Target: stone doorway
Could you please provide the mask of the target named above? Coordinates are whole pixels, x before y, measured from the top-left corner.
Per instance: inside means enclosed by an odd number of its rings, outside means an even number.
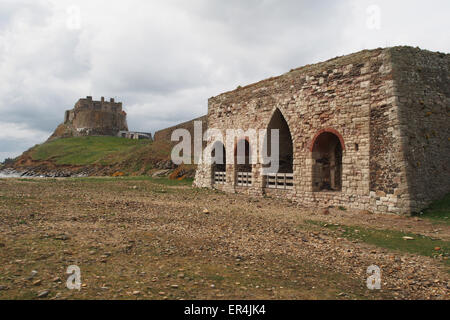
[[[312,180],[313,180],[313,192],[328,191],[342,191],[342,165],[343,147],[340,139],[336,134],[329,132],[322,132],[314,141],[312,152],[313,164]]]

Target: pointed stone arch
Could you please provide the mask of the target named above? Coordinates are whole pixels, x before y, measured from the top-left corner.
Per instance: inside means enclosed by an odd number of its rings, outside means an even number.
[[[293,165],[294,147],[293,140],[290,128],[288,122],[279,108],[275,108],[269,121],[267,125],[268,151],[269,156],[272,150],[271,141],[271,130],[276,129],[280,130],[279,133],[279,173],[293,173]]]
[[[212,162],[211,162],[212,184],[224,184],[227,182],[226,175],[226,167],[227,163],[226,156],[226,149],[224,144],[220,141],[216,141],[212,146],[211,155],[210,154]]]
[[[225,172],[226,170],[226,163],[227,165],[226,156],[226,149],[224,144],[220,141],[215,141],[212,147],[211,154],[212,164],[211,162],[213,172]]]

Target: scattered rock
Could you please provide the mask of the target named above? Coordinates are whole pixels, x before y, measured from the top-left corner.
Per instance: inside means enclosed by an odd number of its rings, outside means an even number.
[[[29,281],[32,280],[38,273],[37,271],[33,270],[28,278],[25,279]]]
[[[38,286],[42,284],[42,280],[37,280],[33,282],[32,285],[34,286]]]
[[[404,235],[403,240],[412,241],[410,240],[415,240],[413,237],[405,236]]]
[[[8,287],[4,285],[0,285],[0,291],[3,291],[8,290]]]
[[[39,292],[37,296],[39,298],[44,298],[48,296],[50,292],[51,291],[45,290],[40,292]]]
[[[158,170],[160,171],[155,171],[157,172],[153,173],[152,177],[160,177],[167,176],[169,174],[170,170]]]
[[[203,213],[208,215],[209,214],[210,214],[209,210],[205,208],[203,211]]]
[[[58,235],[53,239],[58,240],[60,240],[65,241],[69,239],[69,237],[67,235],[63,234],[59,235]]]
[[[131,294],[135,295],[139,295],[142,293],[139,291],[133,291],[133,293]]]
[[[439,247],[435,247],[434,249],[435,251],[439,251],[442,249]]]

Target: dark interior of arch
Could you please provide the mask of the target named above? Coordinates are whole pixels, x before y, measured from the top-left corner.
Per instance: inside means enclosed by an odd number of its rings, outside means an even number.
[[[267,136],[268,140],[267,149],[268,147],[268,155],[272,155],[271,134],[271,129],[279,129],[279,169],[278,173],[293,173],[293,143],[292,138],[287,121],[285,119],[279,109],[276,109],[269,123]]]
[[[237,143],[235,153],[235,167],[237,172],[252,172],[252,163],[250,145],[248,141],[246,140],[239,140]],[[241,146],[243,145],[245,149],[245,155],[238,155],[238,150],[243,147]]]
[[[211,156],[213,160],[212,167],[213,165],[213,172],[226,172],[226,153],[225,146],[220,142],[216,142],[213,147],[213,149],[211,153]]]
[[[315,141],[313,149],[313,159],[315,160],[313,164],[313,190],[317,192],[320,191],[342,191],[342,147],[339,139],[334,133],[324,132]]]

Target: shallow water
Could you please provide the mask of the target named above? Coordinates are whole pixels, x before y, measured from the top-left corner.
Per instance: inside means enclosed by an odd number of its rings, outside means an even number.
[[[0,172],[0,178],[15,178],[20,177],[20,174],[16,173],[8,173]]]

